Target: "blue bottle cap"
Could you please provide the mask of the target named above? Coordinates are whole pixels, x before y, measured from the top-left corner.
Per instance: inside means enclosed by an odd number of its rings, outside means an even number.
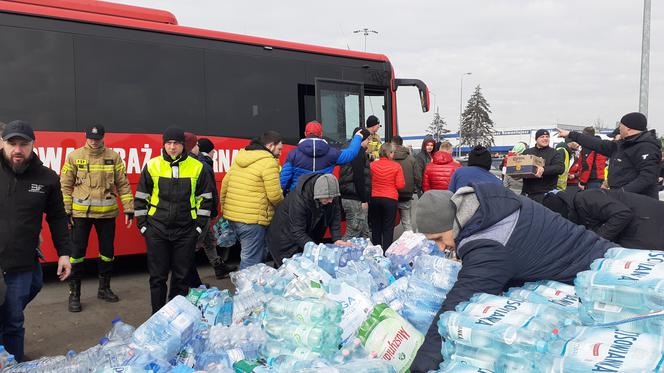
[[[110,340],[106,337],[102,337],[99,342],[99,344],[103,346],[104,345],[108,343],[109,341]]]
[[[120,316],[116,317],[116,318],[112,320],[112,323],[113,325],[120,321],[121,321],[121,317]]]

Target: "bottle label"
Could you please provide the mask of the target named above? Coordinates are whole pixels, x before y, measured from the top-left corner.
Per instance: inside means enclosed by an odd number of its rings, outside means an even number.
[[[546,286],[540,285],[533,291],[548,299],[552,303],[567,307],[574,308],[578,308],[580,304],[579,298],[575,294],[570,294],[564,291]]]
[[[188,341],[192,337],[193,333],[194,325],[192,321],[183,314],[181,314],[172,321],[170,325],[176,330],[180,337],[181,341]]]
[[[662,271],[656,270],[657,268],[661,269],[661,262],[645,260],[647,261],[616,260],[606,259],[599,271],[608,272],[616,276],[620,280],[636,281],[634,282],[664,279]]]
[[[314,347],[312,346],[308,346],[307,344],[308,340],[308,336],[311,331],[312,328],[306,325],[299,324],[292,332],[292,335],[293,339],[297,345],[305,347]]]
[[[587,329],[578,336],[567,343],[561,354],[563,358],[565,367],[575,365],[576,368],[587,369],[591,371],[607,372],[640,371],[654,371],[661,358],[662,338],[654,335],[623,331],[618,329],[601,329]]]
[[[366,319],[372,308],[371,301],[359,290],[342,281],[338,292],[331,293],[326,296],[330,299],[339,302],[342,306],[343,312],[342,319],[339,326],[342,328],[342,341],[344,342],[352,337]]]
[[[313,304],[306,300],[302,300],[304,301],[300,301],[295,310],[294,315],[295,319],[303,323],[311,321]]]
[[[245,357],[244,353],[241,349],[237,348],[233,349],[231,349],[227,350],[227,354],[231,363],[231,365],[237,362],[245,359]]]
[[[612,313],[621,313],[623,309],[622,307],[615,305],[605,303],[601,302],[595,302],[594,305],[594,309],[598,311]]]
[[[318,245],[312,249],[311,256],[312,254],[312,261],[316,264],[318,264],[320,255],[321,253],[321,245],[320,244]]]
[[[475,323],[490,326],[498,324],[505,324],[520,327],[526,325],[534,315],[533,311],[529,312],[528,308],[523,306],[531,306],[533,305],[516,299],[508,299],[504,304],[499,307],[484,303],[482,304],[475,303],[469,304],[464,313],[468,314],[477,319]]]
[[[424,340],[423,335],[413,327],[405,320],[391,309],[387,308],[381,313],[380,320],[371,332],[366,341],[365,348],[368,351],[375,351],[379,357],[391,363],[395,368],[398,373],[402,373],[408,370],[418,351]]]

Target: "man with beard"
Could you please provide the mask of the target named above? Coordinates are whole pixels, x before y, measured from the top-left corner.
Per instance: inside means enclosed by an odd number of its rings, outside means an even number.
[[[5,303],[0,308],[0,340],[7,351],[15,356],[18,362],[23,360],[25,328],[23,311],[29,302],[38,294],[42,286],[42,270],[38,258],[39,235],[41,230],[42,217],[46,213],[46,220],[50,228],[52,239],[59,256],[57,271],[60,281],[67,279],[71,273],[70,254],[72,250],[72,243],[69,237],[67,225],[68,221],[64,206],[59,178],[55,172],[44,166],[33,152],[35,137],[34,132],[30,125],[23,121],[13,121],[8,124],[2,134],[2,148],[0,158],[0,261],[6,285]]]

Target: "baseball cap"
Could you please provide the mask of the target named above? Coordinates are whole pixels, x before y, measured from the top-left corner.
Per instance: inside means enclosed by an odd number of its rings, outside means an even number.
[[[6,141],[14,137],[20,137],[26,140],[33,141],[35,140],[35,135],[33,130],[29,123],[25,121],[20,120],[16,120],[7,124],[2,134],[2,140]]]

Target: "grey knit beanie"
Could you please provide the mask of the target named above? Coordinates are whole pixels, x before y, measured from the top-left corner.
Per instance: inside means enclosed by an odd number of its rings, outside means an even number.
[[[323,174],[315,181],[314,188],[314,199],[331,198],[340,196],[339,185],[338,181],[333,174]]]
[[[456,206],[451,199],[453,193],[449,191],[437,190],[430,190],[422,195],[417,204],[416,219],[418,231],[425,234],[435,234],[445,232],[453,229],[456,212]]]

